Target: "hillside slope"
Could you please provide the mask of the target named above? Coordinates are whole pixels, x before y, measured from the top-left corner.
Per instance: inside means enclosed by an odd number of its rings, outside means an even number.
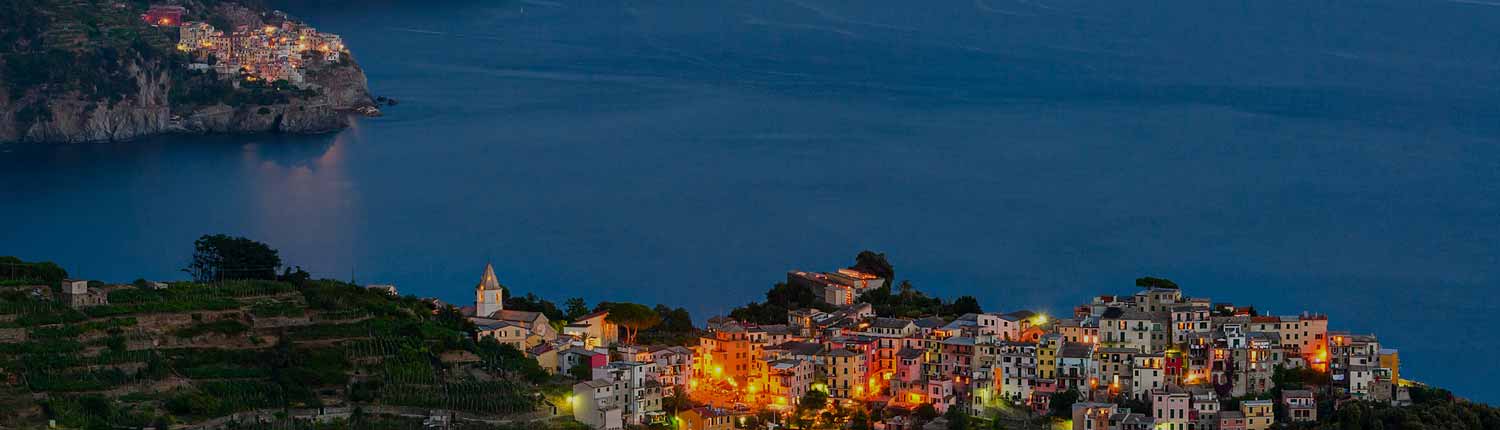
[[[339,411],[344,419],[364,419],[360,413],[424,413],[431,409],[447,410],[475,420],[541,420],[551,417],[543,391],[566,389],[518,351],[490,341],[475,343],[471,325],[450,306],[440,310],[412,297],[396,297],[336,281],[239,281],[210,284],[174,283],[159,291],[147,283],[114,286],[93,283],[110,304],[74,308],[54,299],[46,280],[11,280],[0,283],[0,406],[17,413],[0,418],[0,428],[40,428],[51,419],[68,428],[132,427],[188,424],[221,425],[227,417],[273,419],[290,410]]]

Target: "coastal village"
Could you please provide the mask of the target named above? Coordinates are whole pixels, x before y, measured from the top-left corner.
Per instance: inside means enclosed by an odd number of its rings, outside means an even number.
[[[1398,350],[1382,345],[1375,335],[1331,330],[1328,317],[1320,314],[1262,315],[1252,307],[1190,296],[1175,286],[1149,285],[1129,294],[1096,296],[1059,315],[1021,309],[1000,313],[968,313],[952,318],[883,318],[858,296],[888,285],[889,280],[851,269],[822,272],[790,271],[786,283],[808,287],[825,303],[840,304],[831,313],[810,308],[790,310],[785,324],[754,324],[723,317],[712,318],[696,345],[633,345],[624,343],[606,311],[586,315],[556,331],[540,313],[504,309],[493,269],[487,266],[476,289],[474,305],[463,309],[479,327],[478,334],[521,349],[551,372],[564,373],[583,365],[591,378],[576,383],[571,399],[574,419],[600,430],[676,423],[686,430],[739,429],[752,422],[781,427],[811,392],[821,393],[830,407],[882,409],[887,417],[870,424],[877,430],[914,430],[944,419],[922,421],[917,410],[985,417],[1000,412],[1045,415],[1057,409],[1059,399],[1070,401],[1062,427],[1078,430],[1264,430],[1280,424],[1317,421],[1320,402],[1373,401],[1399,405],[1409,402],[1408,383],[1401,379]],[[1328,379],[1327,388],[1273,389],[1284,371]],[[664,399],[682,392],[700,407],[675,411],[664,408]]]
[[[533,422],[561,428],[723,430],[774,429],[971,430],[1034,427],[1073,430],[1264,430],[1273,428],[1315,428],[1344,407],[1401,406],[1431,398],[1425,385],[1402,378],[1399,353],[1373,335],[1330,328],[1330,318],[1310,311],[1292,315],[1264,315],[1251,305],[1224,303],[1189,295],[1169,279],[1141,278],[1123,294],[1097,295],[1057,314],[1033,309],[970,312],[956,300],[926,299],[904,282],[893,294],[890,278],[867,270],[789,271],[773,292],[797,292],[815,305],[758,314],[759,323],[719,315],[697,327],[683,310],[604,302],[589,310],[582,298],[569,299],[566,321],[540,297],[512,295],[490,264],[472,288],[472,305],[401,295],[395,285],[300,280],[291,270],[272,279],[182,283],[138,280],[131,285],[63,278],[53,286],[15,279],[5,283],[0,307],[0,389],[28,388],[47,402],[79,401],[68,392],[114,388],[147,403],[161,395],[164,408],[208,423],[183,428],[219,428],[232,412],[234,420],[348,420],[372,412],[423,419],[423,428],[454,428],[457,423]],[[217,379],[259,374],[261,356],[287,347],[301,354],[333,353],[338,362],[306,400],[274,400],[293,395],[283,383]],[[926,316],[894,317],[889,300],[940,303],[945,310]],[[410,321],[410,330],[396,329],[373,312],[447,321],[454,329]],[[645,336],[644,331],[675,317],[679,337]],[[201,391],[229,402],[209,409],[181,399]],[[47,360],[100,361],[84,373],[56,368]],[[500,363],[527,383],[488,376]],[[785,320],[768,323],[762,317],[784,312]],[[124,335],[118,346],[91,346]],[[81,342],[67,341],[62,332],[80,336]]]
[[[181,6],[157,5],[147,10],[141,17],[144,22],[159,27],[179,28],[179,38],[176,49],[187,54],[194,60],[186,66],[191,70],[214,70],[219,76],[240,77],[247,81],[263,81],[269,83],[284,81],[298,87],[304,86],[307,61],[337,62],[348,53],[341,37],[335,34],[319,32],[314,28],[292,19],[279,10],[271,12],[271,21],[280,24],[257,27],[238,25],[231,29],[219,29],[206,22],[182,20],[189,10]]]

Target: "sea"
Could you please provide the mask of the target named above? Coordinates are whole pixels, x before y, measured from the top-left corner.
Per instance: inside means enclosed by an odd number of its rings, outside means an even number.
[[[400,292],[466,304],[487,262],[511,290],[560,302],[571,297],[686,307],[699,322],[756,299],[791,270],[830,270],[850,265],[862,249],[886,253],[899,278],[932,295],[974,295],[987,310],[1035,309],[1061,316],[1096,294],[1134,294],[1137,276],[1170,277],[1192,296],[1245,305],[1273,314],[1326,313],[1334,330],[1378,334],[1384,347],[1400,350],[1403,377],[1449,388],[1462,397],[1499,403],[1500,263],[1500,3],[1490,0],[1242,1],[952,0],[925,2],[882,0],[463,0],[281,1],[270,3],[344,39],[367,74],[371,91],[400,103],[335,135],[168,136],[110,144],[0,144],[0,255],[58,262],[77,277],[110,281],[183,278],[195,237],[219,233],[250,237],[276,247],[285,262],[324,277],[397,286]]]

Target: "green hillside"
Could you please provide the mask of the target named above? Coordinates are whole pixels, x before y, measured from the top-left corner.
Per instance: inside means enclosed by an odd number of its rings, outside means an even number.
[[[366,427],[420,428],[421,419],[379,416],[378,412],[406,408],[451,410],[481,419],[545,419],[551,415],[543,392],[562,390],[534,362],[515,350],[490,341],[475,343],[471,325],[451,306],[440,309],[414,297],[395,297],[338,281],[290,279],[171,283],[159,291],[146,282],[115,286],[90,283],[108,296],[108,304],[76,308],[63,304],[57,281],[65,272],[5,258],[8,272],[0,272],[0,408],[18,413],[0,418],[0,428],[43,428],[49,419],[66,428],[134,428],[203,422],[237,413],[259,411],[274,421],[292,411],[310,409],[349,410],[351,415],[318,428]]]

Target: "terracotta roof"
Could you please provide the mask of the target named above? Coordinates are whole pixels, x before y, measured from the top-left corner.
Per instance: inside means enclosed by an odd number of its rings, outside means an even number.
[[[878,317],[871,324],[872,327],[897,329],[904,328],[908,325],[912,324],[912,320],[894,318]]]
[[[538,312],[510,310],[500,310],[488,316],[489,318],[509,321],[528,322],[528,323],[537,321],[539,317],[542,317],[542,314]]]
[[[916,320],[912,322],[919,327],[929,329],[941,327],[945,325],[946,321],[939,317],[934,316],[930,317],[927,317]]]
[[[1012,321],[1017,321],[1031,318],[1036,314],[1032,311],[1026,310],[1021,310],[1000,315],[1001,318]]]
[[[602,316],[607,316],[609,312],[605,310],[595,312],[591,313],[578,317],[574,322],[580,322]]]

